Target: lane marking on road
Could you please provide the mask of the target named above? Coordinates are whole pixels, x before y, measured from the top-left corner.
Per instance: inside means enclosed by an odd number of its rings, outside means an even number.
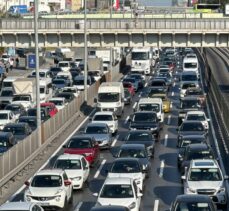
[[[103,167],[106,162],[105,158],[101,163],[99,167],[94,176],[94,178],[97,178],[99,175]]]
[[[148,83],[147,81],[144,86],[145,88],[148,84]]]
[[[174,94],[174,90],[171,95],[172,96],[174,96],[175,92]]]
[[[176,82],[174,82],[173,85],[174,88],[176,86]]]
[[[171,102],[170,104],[170,108],[171,110],[173,106],[173,102]]]
[[[142,94],[142,92],[140,92],[138,96],[140,98]]]
[[[81,200],[75,208],[74,211],[79,211],[83,203]]]
[[[168,138],[168,134],[166,134],[164,140],[164,146],[166,147],[167,146]]]
[[[127,124],[130,117],[128,115],[125,120],[124,124]]]
[[[168,116],[168,120],[167,124],[170,125],[171,121],[171,115]]]
[[[119,135],[117,135],[114,139],[111,145],[113,147],[114,147],[118,139]]]
[[[154,207],[153,211],[158,211],[159,209],[159,200],[155,200]]]
[[[134,110],[137,104],[137,102],[135,102],[133,106],[133,108]]]
[[[36,173],[38,172],[46,166],[47,166],[47,165],[54,156],[56,156],[56,155],[60,150],[70,139],[80,128],[89,118],[91,115],[92,114],[94,113],[96,109],[93,109],[91,113],[81,122],[78,126],[66,139],[60,146],[51,156],[40,168]],[[26,188],[26,185],[23,185],[22,187],[17,190],[19,191],[17,191],[11,196],[7,202],[12,201],[21,191],[22,193],[22,190]],[[32,178],[32,177],[28,180],[30,181]]]
[[[160,165],[160,169],[159,176],[160,178],[163,177],[164,170],[165,164],[164,162],[166,161],[162,160]]]

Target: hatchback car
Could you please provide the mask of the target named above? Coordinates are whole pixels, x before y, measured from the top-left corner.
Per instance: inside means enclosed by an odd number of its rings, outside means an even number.
[[[62,154],[64,155],[60,155],[56,160],[53,167],[55,169],[64,169],[67,175],[69,179],[70,178],[72,182],[73,189],[82,189],[84,184],[87,180],[90,172],[89,165],[88,161],[86,160],[84,156],[80,155],[72,154]]]

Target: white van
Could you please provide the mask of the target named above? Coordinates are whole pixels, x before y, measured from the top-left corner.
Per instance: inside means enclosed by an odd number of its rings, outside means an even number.
[[[123,84],[120,82],[105,82],[101,84],[98,90],[98,100],[95,100],[96,103],[97,101],[97,107],[102,111],[113,111],[117,116],[121,116],[123,112],[124,108],[124,91]]]
[[[59,67],[64,71],[69,71],[71,67],[70,62],[68,61],[61,61],[58,63],[58,67]]]
[[[4,79],[2,83],[2,90],[3,88],[7,88],[11,87],[12,89],[13,85],[13,82],[18,78],[16,77],[8,77]]]
[[[52,97],[53,91],[52,86],[52,82],[48,79],[43,79],[39,81],[40,91],[40,102],[42,103],[47,101]]]
[[[137,106],[136,112],[137,111],[153,111],[157,113],[157,118],[161,121],[159,122],[164,122],[164,117],[163,106],[163,102],[161,98],[141,98],[138,103]]]
[[[196,58],[189,58],[185,57],[183,60],[183,71],[196,71],[194,72],[198,73],[199,66],[198,59]]]

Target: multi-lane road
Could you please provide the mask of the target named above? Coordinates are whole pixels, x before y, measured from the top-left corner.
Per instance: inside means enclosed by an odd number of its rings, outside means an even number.
[[[183,193],[183,187],[181,181],[181,176],[177,167],[177,150],[176,146],[177,140],[177,121],[178,111],[177,106],[179,102],[179,82],[176,82],[169,92],[169,97],[171,100],[171,112],[165,115],[165,124],[163,129],[161,132],[161,138],[160,142],[156,143],[155,157],[151,160],[152,166],[149,178],[146,180],[141,205],[141,211],[147,211],[158,210],[162,211],[169,210],[171,204],[176,196]],[[105,170],[109,168],[109,166],[114,159],[112,155],[117,150],[119,146],[123,144],[123,139],[128,131],[128,122],[127,120],[133,112],[133,108],[144,90],[141,90],[135,95],[133,103],[130,105],[125,107],[125,111],[123,115],[119,120],[119,130],[113,141],[111,150],[101,150],[101,162],[95,167],[91,169],[90,176],[87,184],[82,191],[74,191],[74,198],[73,205],[69,206],[68,210],[89,211],[96,201],[96,197],[93,196],[93,193],[99,192],[106,177]],[[209,134],[209,142],[212,146],[215,152],[216,157],[218,157],[215,133],[218,131],[211,132],[214,125],[214,117],[212,112],[209,116],[209,109],[206,110],[208,116],[213,119]],[[23,200],[23,190],[18,192],[12,200],[14,201]],[[61,148],[45,168],[50,168],[53,162],[58,155],[63,153],[63,149]],[[86,119],[76,130],[74,134],[79,132],[78,128],[83,128],[88,121]]]

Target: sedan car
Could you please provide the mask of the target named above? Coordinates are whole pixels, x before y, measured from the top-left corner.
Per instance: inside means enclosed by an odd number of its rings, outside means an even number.
[[[208,211],[217,211],[217,209],[209,196],[205,195],[201,195],[197,194],[189,195],[185,194],[183,195],[178,195],[172,205],[170,210],[173,211],[180,211],[185,210],[190,211],[188,210],[199,211],[205,210]]]
[[[131,178],[135,181],[140,190],[143,190],[143,182],[145,178],[145,170],[142,170],[142,167],[138,159],[136,158],[117,158],[112,164],[107,176],[107,177],[116,178],[124,177]]]
[[[132,211],[139,211],[140,207],[141,200],[142,194],[138,187],[137,186],[134,180],[130,178],[118,178],[120,179],[114,178],[107,178],[104,183],[99,194],[97,192],[93,195],[98,196],[96,204],[97,206],[110,205],[119,205],[127,207]]]
[[[126,144],[144,144],[147,150],[147,152],[150,157],[154,157],[155,145],[155,139],[151,132],[147,130],[132,130],[134,131],[129,131],[129,132],[125,138],[124,140]]]
[[[94,138],[99,145],[100,148],[109,148],[111,147],[112,139],[112,135],[110,130],[107,124],[105,123],[88,123],[86,127],[85,128],[84,133],[88,135],[89,136],[94,137]]]
[[[64,79],[55,79],[52,81],[53,87],[54,90],[58,90],[63,88],[67,86],[68,85],[66,80]]]
[[[64,150],[64,153],[71,154],[77,154],[84,155],[86,159],[89,163],[92,166],[96,164],[100,159],[100,152],[98,143],[95,141],[94,137],[89,136],[85,134],[81,135],[76,135],[71,138],[67,144],[63,146]]]
[[[44,107],[42,107],[40,108],[41,114],[41,120],[44,121],[48,120],[50,117],[50,115],[48,109]],[[28,108],[27,115],[28,116],[35,116],[36,118],[37,114],[37,109],[35,108],[30,108],[29,110]]]
[[[20,104],[9,104],[3,109],[6,110],[11,110],[15,116],[17,120],[18,117],[19,119],[19,116],[24,115],[26,115],[26,111],[24,107]]]
[[[21,202],[8,202],[0,206],[0,210],[3,211],[44,211],[44,209],[40,206],[35,203],[29,202],[23,202],[19,201]]]
[[[22,122],[27,123],[28,123],[28,124],[32,130],[33,132],[37,127],[37,120],[36,116],[21,116],[20,118],[19,116],[18,123],[24,123]]]
[[[185,117],[185,120],[188,120],[201,121],[201,122],[203,125],[206,131],[207,130],[208,132],[209,126],[210,119],[207,118],[204,111],[188,111]]]
[[[83,155],[69,154],[62,154],[64,155],[60,155],[56,160],[53,167],[55,169],[64,169],[67,175],[69,179],[70,178],[72,182],[73,189],[82,189],[84,184],[87,180],[90,172],[89,165],[88,161],[87,161]]]

